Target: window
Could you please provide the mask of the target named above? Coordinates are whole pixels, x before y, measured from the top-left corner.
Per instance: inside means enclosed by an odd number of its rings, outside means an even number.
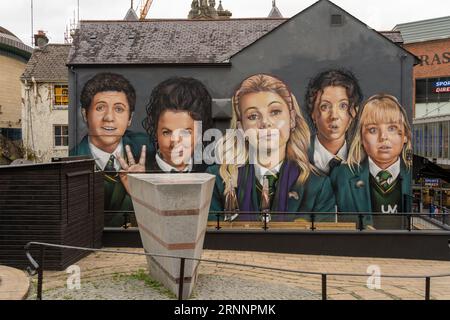
[[[431,123],[431,133],[432,137],[431,142],[431,154],[430,156],[434,158],[437,158],[437,137],[438,139],[437,128],[438,127],[437,123],[433,123],[432,125]]]
[[[421,137],[422,139],[421,133],[422,129],[420,125],[416,125],[414,131],[414,144],[413,142],[414,153],[419,155],[422,154],[422,144]]]
[[[425,154],[425,150],[424,145],[425,145],[424,140],[424,126],[420,125],[419,128],[419,149],[418,154],[423,156]]]
[[[444,103],[450,101],[450,77],[441,77],[443,78],[438,78],[420,79],[416,80],[416,103]]]
[[[430,125],[425,125],[425,151],[424,153],[426,157],[431,157],[432,138],[432,134],[431,130]]]
[[[68,85],[54,85],[54,100],[53,102],[54,106],[68,106],[69,101],[68,100]]]
[[[442,122],[440,122],[438,126],[438,149],[437,156],[438,158],[442,158],[444,141],[444,129],[442,125]]]
[[[448,121],[445,122],[444,121],[442,125],[443,129],[443,143],[442,158],[448,159],[449,157],[449,138],[448,133],[449,135],[448,128]]]
[[[6,138],[13,141],[17,141],[22,139],[22,131],[21,129],[11,128],[0,128],[0,134],[4,136]]]
[[[343,16],[339,14],[332,14],[331,17],[331,26],[342,26],[344,22]]]
[[[54,128],[54,146],[57,147],[64,147],[68,146],[68,126],[66,125],[55,125]]]

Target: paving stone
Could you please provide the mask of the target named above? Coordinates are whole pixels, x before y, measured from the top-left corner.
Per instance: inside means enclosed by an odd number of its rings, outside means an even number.
[[[23,271],[9,267],[4,266],[0,266],[0,300],[22,300],[26,299],[29,291],[30,285],[30,281],[27,275]]]
[[[201,263],[198,272],[200,281],[194,291],[199,293],[194,299],[241,299],[245,291],[245,299],[279,299],[321,299],[321,276],[309,275],[298,275],[282,272],[277,272],[266,270],[255,270],[250,268],[222,265],[214,263]],[[329,299],[379,299],[403,299],[424,300],[425,280],[397,279],[381,278],[382,292],[369,290],[366,286],[367,277],[345,277],[329,276],[327,284]],[[359,268],[364,271],[368,262],[373,263],[373,259],[354,258],[352,263],[343,263],[343,257],[319,257],[304,255],[291,255],[271,254],[273,261],[260,253],[246,252],[216,251],[204,250],[202,258],[241,263],[252,263],[271,267],[278,264],[280,259],[299,262],[294,269],[301,270],[311,270],[311,262],[309,258],[319,259],[317,270],[347,273]],[[91,282],[97,275],[105,276],[125,272],[129,274],[141,269],[146,269],[146,258],[141,256],[128,256],[124,259],[117,255],[102,253],[86,257],[78,263],[82,271],[82,277],[88,276]],[[432,274],[450,272],[450,262],[395,259],[377,259],[383,273],[405,274],[409,273],[420,274]],[[442,300],[450,300],[450,278],[434,278],[431,283],[431,294],[433,299]],[[45,272],[44,289],[51,288],[45,284],[50,282],[53,288],[64,287],[68,275],[63,272]],[[143,252],[143,249],[120,249],[125,251]],[[262,292],[246,291],[246,286],[257,289]],[[137,293],[135,297],[144,297],[143,293]],[[265,257],[255,262],[254,257]],[[219,279],[215,282],[209,280],[215,278]],[[111,295],[104,295],[109,299]],[[295,296],[299,289],[300,294]],[[128,299],[133,299],[132,294]],[[149,294],[149,298],[154,296]]]

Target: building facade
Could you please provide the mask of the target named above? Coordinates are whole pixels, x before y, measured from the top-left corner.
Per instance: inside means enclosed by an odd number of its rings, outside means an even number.
[[[32,56],[24,72],[21,77],[22,83],[22,97],[23,101],[22,114],[22,123],[23,141],[27,152],[31,153],[37,162],[46,162],[50,161],[52,157],[64,157],[68,155],[68,108],[69,104],[68,95],[68,70],[65,64],[70,50],[70,45],[60,44],[48,44],[40,48],[36,48],[33,52]]]
[[[158,20],[134,21],[83,21],[75,37],[68,62],[70,95],[69,122],[70,148],[76,147],[88,132],[79,108],[81,90],[87,81],[100,72],[116,72],[130,80],[137,93],[137,103],[130,131],[145,132],[141,124],[146,115],[146,106],[151,91],[161,82],[171,77],[189,76],[198,79],[207,87],[213,98],[213,112],[216,128],[223,130],[228,128],[231,115],[231,97],[236,87],[244,78],[257,73],[273,74],[287,82],[302,105],[309,80],[319,72],[331,68],[345,68],[351,70],[358,78],[365,97],[382,92],[394,94],[407,108],[411,117],[413,65],[417,62],[416,57],[403,48],[400,32],[379,33],[328,0],[321,0],[289,19]]]
[[[450,168],[449,128],[450,124],[450,16],[441,18],[398,25],[395,29],[401,31],[405,44],[405,48],[420,58],[421,62],[414,69],[414,104],[413,108],[414,140],[415,153],[445,167]]]
[[[414,153],[444,168],[450,169],[450,34],[450,16],[445,17],[397,25],[393,30],[400,31],[405,42],[404,47],[420,59],[420,63],[414,67],[414,94],[413,117],[413,139]],[[440,207],[450,207],[450,181],[419,176],[415,179],[416,184],[414,188],[415,196],[422,199],[423,207],[427,209],[434,205]]]
[[[29,46],[25,45],[22,41],[9,31],[0,26],[0,134],[10,140],[21,140],[22,136],[21,113],[21,86],[20,77],[25,69],[27,62],[30,58],[32,50]]]

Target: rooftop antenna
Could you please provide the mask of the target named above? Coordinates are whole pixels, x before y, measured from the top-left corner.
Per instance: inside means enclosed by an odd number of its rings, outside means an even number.
[[[79,28],[80,22],[80,0],[77,0],[77,6],[76,10],[73,10],[73,20],[69,18],[69,23],[68,27],[66,24],[66,30],[64,34],[64,39],[66,44],[70,44],[73,42],[73,38],[77,29]]]
[[[33,4],[33,0],[31,0],[31,47],[35,46],[34,45],[34,13]]]

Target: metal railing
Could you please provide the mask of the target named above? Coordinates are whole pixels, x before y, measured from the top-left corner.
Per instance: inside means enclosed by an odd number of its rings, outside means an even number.
[[[434,223],[444,230],[450,231],[450,213],[440,213],[436,215],[429,213],[386,213],[346,213],[318,213],[320,212],[308,213],[278,212],[265,211],[257,212],[229,211],[212,211],[208,214],[215,217],[215,230],[221,230],[225,222],[224,218],[228,215],[232,215],[236,214],[243,215],[252,216],[256,219],[250,220],[243,220],[239,218],[233,221],[238,222],[256,222],[260,221],[262,225],[261,229],[266,231],[271,229],[271,222],[292,222],[297,219],[304,219],[304,222],[309,222],[310,226],[309,231],[317,231],[317,223],[324,222],[345,223],[354,222],[356,226],[355,230],[360,231],[370,230],[364,220],[366,218],[398,218],[405,217],[405,227],[401,230],[414,231],[414,218],[421,218]],[[134,215],[134,211],[105,211],[105,220],[109,221],[115,216],[120,222],[121,226],[104,225],[106,227],[113,227],[126,230],[133,227],[133,222],[137,221]],[[269,216],[273,217],[282,216],[289,219],[282,220],[268,221]],[[326,220],[332,216],[334,221]],[[347,219],[353,217],[353,220]],[[325,216],[325,220],[321,219]]]
[[[185,260],[243,267],[271,271],[275,271],[295,274],[300,275],[313,275],[321,277],[321,292],[322,300],[327,300],[327,281],[329,276],[342,277],[367,277],[369,274],[346,273],[314,272],[271,267],[222,261],[207,259],[201,259],[169,255],[110,250],[108,249],[98,249],[69,246],[38,242],[29,242],[24,247],[27,258],[32,266],[27,268],[28,273],[32,276],[38,274],[37,296],[36,297],[37,300],[42,300],[42,291],[44,278],[45,252],[45,247],[54,248],[69,249],[90,252],[100,252],[116,254],[136,255],[152,257],[160,257],[180,260],[178,299],[183,300],[184,277],[185,271]],[[424,275],[383,275],[382,278],[411,279],[425,279],[425,300],[431,300],[431,279],[438,278],[450,277],[450,273],[446,274]],[[30,248],[34,245],[40,247],[39,263],[34,259],[30,252]]]
[[[265,211],[257,212],[227,211],[212,211],[209,213],[217,218],[215,220],[216,224],[215,229],[220,231],[226,221],[224,221],[226,216],[231,216],[236,214],[243,215],[252,215],[256,218],[261,218],[257,220],[251,220],[254,222],[260,221],[262,224],[262,229],[266,231],[269,230],[272,222],[293,222],[297,219],[305,219],[304,222],[309,222],[310,226],[309,231],[317,231],[317,223],[323,222],[342,223],[354,222],[356,225],[356,230],[361,232],[369,229],[368,224],[364,219],[383,218],[405,218],[405,229],[399,229],[402,230],[413,231],[414,218],[429,218],[429,214],[419,213],[390,213],[386,214],[382,213],[326,213],[320,213],[316,212],[312,213],[275,212],[269,212]],[[450,220],[450,214],[439,214],[443,225],[447,224]],[[276,221],[269,221],[268,217],[277,217],[277,216],[286,218],[288,217],[291,219],[284,219]],[[246,220],[240,220],[238,218],[233,222],[249,222]],[[332,217],[332,222],[329,218]]]

